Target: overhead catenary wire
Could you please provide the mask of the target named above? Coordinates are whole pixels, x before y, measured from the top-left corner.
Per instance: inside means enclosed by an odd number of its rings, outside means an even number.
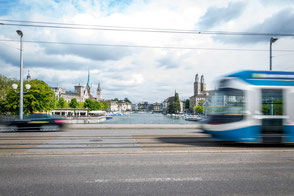
[[[86,46],[108,47],[116,47],[135,48],[148,48],[153,49],[151,48],[158,49],[162,49],[191,50],[205,50],[224,51],[233,51],[262,52],[268,52],[268,50],[266,49],[258,49],[238,48],[215,48],[195,47],[187,47],[167,46],[162,46],[142,45],[136,45],[116,44],[111,44],[91,43],[84,43],[64,42],[57,42],[51,41],[53,42],[48,41],[28,40],[23,40],[23,42],[28,43],[48,44],[54,44],[67,45]],[[19,42],[19,40],[0,39],[0,42]],[[294,49],[286,49],[284,50],[274,50],[277,52],[294,52]]]
[[[0,19],[2,25],[13,26],[27,27],[50,28],[65,29],[88,30],[113,31],[121,31],[138,32],[161,33],[187,34],[196,34],[194,35],[201,34],[230,35],[253,36],[277,36],[281,37],[288,36],[294,36],[294,33],[273,33],[275,32],[269,33],[247,32],[220,31],[193,30],[177,29],[152,28],[140,27],[113,26],[97,25],[78,24],[70,23],[64,23],[48,22],[36,21],[14,20],[6,20]],[[5,22],[11,22],[9,23],[3,23]]]

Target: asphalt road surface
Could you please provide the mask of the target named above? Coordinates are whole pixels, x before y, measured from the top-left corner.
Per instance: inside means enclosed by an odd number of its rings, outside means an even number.
[[[279,152],[265,153],[193,153],[143,154],[114,154],[110,155],[100,154],[93,155],[39,156],[22,156],[0,157],[0,171],[1,175],[0,190],[0,195],[169,195],[281,195],[293,195],[294,191],[294,160],[293,153],[286,152],[282,153]]]
[[[226,152],[277,151],[289,151],[294,152],[294,145],[276,145],[276,146],[253,144],[240,144],[215,141],[207,135],[201,133],[200,130],[192,129],[96,129],[88,130],[84,129],[76,130],[75,129],[61,132],[0,132],[0,155],[47,155],[76,154],[131,153],[144,153],[167,152],[218,152],[222,151]]]
[[[290,145],[255,145],[218,142],[194,129],[105,129],[99,130],[69,130],[62,132],[22,132],[10,133],[0,132],[0,195],[146,195],[294,195],[294,147]]]

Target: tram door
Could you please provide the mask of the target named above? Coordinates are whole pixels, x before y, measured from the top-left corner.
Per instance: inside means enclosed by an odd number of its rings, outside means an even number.
[[[283,106],[283,101],[284,103],[283,94],[283,90],[281,89],[262,89],[262,104],[261,109],[263,117],[262,120],[262,139],[264,143],[278,143],[282,142],[283,138],[283,113],[284,115]]]

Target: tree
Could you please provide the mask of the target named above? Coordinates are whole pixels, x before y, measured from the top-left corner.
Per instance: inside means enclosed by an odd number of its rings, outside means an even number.
[[[5,76],[1,75],[0,76],[0,113],[3,113],[7,111],[6,106],[6,100],[7,94],[13,83],[17,83],[17,81],[9,78]]]
[[[0,76],[0,101],[5,101],[6,99],[7,94],[9,89],[11,88],[13,83],[17,83],[17,81],[9,78],[5,76],[1,75]]]
[[[194,111],[198,114],[202,114],[204,110],[204,107],[202,106],[194,106]]]
[[[179,94],[177,93],[175,93],[174,101],[169,105],[168,109],[168,113],[176,114],[180,112],[181,111],[181,107],[180,103]]]
[[[105,101],[102,102],[103,105],[102,110],[107,111],[111,110],[110,109],[110,105],[109,102]]]
[[[86,99],[84,103],[84,108],[88,108],[86,109],[93,110],[91,108],[95,107],[93,106],[93,102],[89,99]]]
[[[131,102],[127,97],[123,100],[126,102],[131,103]]]
[[[77,108],[79,105],[79,103],[78,103],[76,98],[75,98],[71,99],[71,100],[69,104],[70,107],[73,108]]]
[[[86,99],[86,101],[84,103],[84,108],[86,108],[92,111],[95,110],[102,110],[104,106],[102,102],[98,102],[94,100]]]
[[[121,101],[117,98],[113,98],[115,99],[112,99],[112,101],[120,102]]]
[[[187,99],[185,101],[185,109],[189,109],[190,107],[190,101],[191,100]]]
[[[58,100],[57,107],[62,108],[64,108],[66,106],[66,102],[64,98],[62,97]]]
[[[35,80],[28,81],[24,82],[24,86],[26,84],[30,84],[31,86],[30,90],[28,92],[24,93],[24,97],[23,98],[24,102],[23,106],[25,114],[29,114],[34,112],[38,112],[49,111],[53,109],[55,104],[55,95],[53,90],[43,81],[35,79]],[[19,86],[15,93],[14,89],[10,88],[8,91],[5,103],[5,109],[13,114],[18,114],[19,112]]]
[[[175,101],[172,103],[174,108],[174,113],[176,113],[176,114],[180,112],[181,111],[181,107],[180,103],[179,94],[177,93],[175,93]]]

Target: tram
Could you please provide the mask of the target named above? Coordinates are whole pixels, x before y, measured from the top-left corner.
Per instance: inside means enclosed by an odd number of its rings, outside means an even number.
[[[210,104],[207,108],[208,118],[202,125],[203,132],[210,134],[213,138],[225,141],[245,142],[264,143],[289,143],[294,142],[294,72],[266,71],[243,71],[231,74],[224,77],[219,80],[217,90],[213,94],[209,100]]]

